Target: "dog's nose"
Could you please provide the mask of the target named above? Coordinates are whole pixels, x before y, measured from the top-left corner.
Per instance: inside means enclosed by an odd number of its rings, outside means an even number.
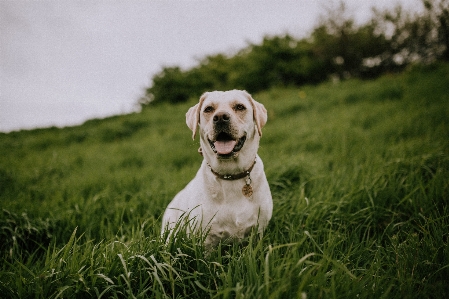
[[[229,113],[225,112],[220,112],[216,114],[215,114],[213,118],[213,121],[215,124],[223,122],[229,122],[231,117]]]

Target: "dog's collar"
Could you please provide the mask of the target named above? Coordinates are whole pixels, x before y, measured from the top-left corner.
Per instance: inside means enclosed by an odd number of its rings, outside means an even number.
[[[250,171],[251,172],[253,168],[256,163],[256,159],[255,159],[252,165],[246,171],[236,174],[221,174],[213,170],[211,166],[206,162],[209,168],[214,175],[219,178],[225,180],[236,180],[251,176],[250,175]]]

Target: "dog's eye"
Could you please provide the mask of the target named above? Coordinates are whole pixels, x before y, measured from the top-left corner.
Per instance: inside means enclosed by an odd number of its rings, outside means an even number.
[[[238,111],[242,111],[246,110],[246,107],[242,104],[238,104],[234,106],[234,110]]]
[[[214,108],[211,106],[207,106],[204,110],[205,113],[209,113],[214,111]]]

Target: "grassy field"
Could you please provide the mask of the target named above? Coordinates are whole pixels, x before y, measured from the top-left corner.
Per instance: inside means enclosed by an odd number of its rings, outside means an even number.
[[[264,162],[274,201],[273,217],[262,240],[253,235],[248,246],[222,248],[206,256],[199,236],[192,239],[182,236],[167,244],[159,237],[162,213],[172,197],[192,179],[202,160],[197,153],[198,140],[192,141],[190,132],[185,123],[185,112],[195,101],[176,106],[164,105],[148,108],[140,113],[87,122],[81,126],[61,129],[53,128],[0,134],[0,259],[0,298],[364,298],[449,298],[449,64],[427,67],[416,67],[398,75],[388,75],[373,81],[352,80],[302,88],[272,89],[253,96],[268,108],[269,120],[264,130],[259,153]]]

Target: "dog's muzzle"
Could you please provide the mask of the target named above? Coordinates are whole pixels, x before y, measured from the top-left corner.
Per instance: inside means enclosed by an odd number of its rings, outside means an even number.
[[[210,145],[212,149],[219,157],[224,158],[228,158],[233,156],[241,150],[246,140],[246,135],[240,138],[233,137],[233,134],[231,134],[231,115],[226,112],[218,112],[213,116],[214,132],[220,132],[216,135],[215,140],[208,140]]]
[[[214,152],[221,157],[230,157],[234,155],[241,150],[246,140],[246,135],[238,139],[234,139],[231,135],[225,132],[220,132],[217,136],[216,140],[208,140],[211,147]]]

